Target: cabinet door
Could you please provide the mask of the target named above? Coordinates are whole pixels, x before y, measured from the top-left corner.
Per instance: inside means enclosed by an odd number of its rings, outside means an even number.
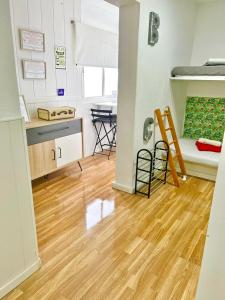
[[[55,140],[56,149],[57,157],[57,167],[60,167],[82,158],[82,136],[81,132],[76,134],[70,135],[65,137],[59,138]]]
[[[45,175],[49,173],[57,168],[56,159],[55,141],[48,141],[43,143],[32,145],[28,147],[29,151],[29,159],[30,163],[31,175],[32,179],[34,179]]]

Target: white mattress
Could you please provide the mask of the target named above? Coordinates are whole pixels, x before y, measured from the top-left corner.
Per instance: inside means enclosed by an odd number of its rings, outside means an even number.
[[[199,151],[196,146],[194,140],[184,138],[180,138],[182,139],[179,139],[179,143],[183,157],[184,160],[190,162],[201,164],[213,167],[218,167],[221,154],[222,153],[207,152]]]

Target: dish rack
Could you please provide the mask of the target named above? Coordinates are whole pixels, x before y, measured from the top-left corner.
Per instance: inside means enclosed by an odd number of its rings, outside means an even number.
[[[158,141],[152,150],[145,149],[141,149],[137,154],[136,174],[135,183],[135,194],[139,193],[148,196],[150,199],[151,194],[157,190],[160,186],[165,184],[167,180],[168,165],[169,151],[169,145],[164,141]]]

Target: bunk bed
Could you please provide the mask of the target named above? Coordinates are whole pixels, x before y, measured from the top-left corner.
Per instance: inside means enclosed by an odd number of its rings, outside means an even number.
[[[206,138],[222,142],[225,129],[225,98],[190,97],[187,96],[184,120],[183,133],[179,140],[179,142],[184,161],[185,161],[187,170],[189,175],[195,176],[211,180],[215,180],[216,178],[221,153],[201,151],[198,150],[195,144],[199,138]]]
[[[221,58],[211,58],[207,60],[207,61],[204,65],[200,66],[178,66],[173,68],[171,72],[171,76],[170,79],[173,80],[182,80],[197,81],[195,80],[202,81],[224,81],[225,79],[225,59]]]
[[[191,97],[187,97],[186,104],[186,109],[184,118],[183,135],[180,137],[179,142],[182,154],[186,164],[187,170],[189,175],[197,176],[206,179],[215,180],[216,178],[219,162],[221,155],[220,153],[210,152],[203,152],[198,150],[195,143],[198,138],[206,138],[216,140],[222,142],[225,129],[225,99],[221,98]],[[205,65],[199,66],[175,66],[171,72],[170,80],[174,81],[225,81],[225,58],[211,58],[206,61]]]
[[[188,174],[189,175],[215,181],[217,173],[221,153],[209,152],[202,152],[198,151],[195,144],[195,140],[187,138],[180,138],[178,139],[182,154]]]
[[[209,77],[214,76],[218,77],[221,76],[225,78],[225,65],[219,65],[211,66],[205,65],[203,66],[179,66],[172,69],[171,75],[172,77],[189,76],[205,76]]]

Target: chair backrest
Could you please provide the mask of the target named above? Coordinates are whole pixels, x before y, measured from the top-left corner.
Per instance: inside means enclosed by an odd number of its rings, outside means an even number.
[[[108,110],[96,109],[91,109],[91,115],[93,119],[93,121],[100,118],[102,119],[111,120],[112,118],[112,110]]]

